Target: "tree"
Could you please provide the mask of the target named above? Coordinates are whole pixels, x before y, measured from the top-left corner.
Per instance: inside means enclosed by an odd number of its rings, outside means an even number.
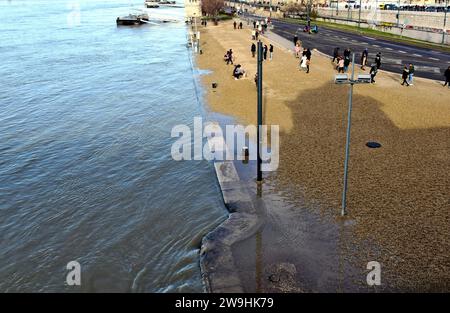
[[[219,12],[224,6],[224,0],[202,0],[202,12],[207,15],[212,16],[217,16]]]
[[[289,3],[284,9],[285,12],[289,14],[298,14],[298,13],[306,11],[306,5],[305,5],[303,0],[300,2],[302,3]]]

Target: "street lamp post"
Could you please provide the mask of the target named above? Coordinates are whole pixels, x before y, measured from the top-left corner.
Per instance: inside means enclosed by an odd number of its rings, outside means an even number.
[[[199,38],[199,34],[197,26],[197,17],[195,12],[194,15],[194,28],[195,36],[194,38],[196,39],[195,44],[195,50],[198,54],[199,52],[199,42],[200,44]]]
[[[399,23],[400,11],[400,0],[398,0],[397,15],[397,27],[399,27]]]
[[[346,215],[346,203],[347,199],[348,179],[348,170],[349,160],[350,144],[351,122],[352,105],[353,97],[353,84],[370,83],[372,78],[367,74],[359,74],[357,79],[355,81],[355,75],[354,71],[355,65],[355,55],[353,52],[352,59],[352,70],[351,77],[349,80],[347,74],[337,74],[335,78],[335,84],[350,84],[348,106],[348,117],[347,124],[346,143],[345,150],[344,173],[344,177],[342,199],[341,215],[343,216]]]
[[[445,4],[444,15],[443,29],[442,44],[445,44],[446,26],[447,15],[448,7],[448,0],[446,0]]]
[[[269,17],[271,21],[272,18],[272,0],[270,0],[269,5]]]
[[[360,28],[361,18],[361,8],[362,0],[360,0],[359,5],[359,9],[358,24],[358,28]]]
[[[348,2],[347,7],[348,11],[347,14],[347,20],[348,20],[352,19],[350,18],[351,6]]]
[[[311,11],[311,0],[308,0],[307,11],[307,19],[308,31],[310,31],[311,19],[310,15]]]
[[[262,127],[262,82],[263,74],[262,70],[263,56],[263,46],[261,41],[258,41],[257,50],[257,182],[262,182],[262,172],[261,167],[262,161],[260,152],[261,150],[260,128]]]

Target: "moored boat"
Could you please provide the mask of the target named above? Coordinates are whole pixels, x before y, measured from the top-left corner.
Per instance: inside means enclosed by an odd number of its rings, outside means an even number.
[[[116,20],[117,25],[136,25],[143,24],[149,21],[149,17],[148,14],[142,13],[144,14],[130,14],[126,16],[120,17],[119,16]]]
[[[154,0],[146,0],[144,3],[144,4],[146,7],[147,8],[159,8],[159,6],[158,1]]]

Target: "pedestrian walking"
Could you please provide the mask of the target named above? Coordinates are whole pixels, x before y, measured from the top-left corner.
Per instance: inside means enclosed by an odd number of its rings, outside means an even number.
[[[411,85],[413,85],[413,81],[415,69],[414,65],[411,62],[409,65],[409,72],[408,83]]]
[[[299,56],[301,48],[299,42],[297,42],[294,48],[295,56],[297,58],[299,58]]]
[[[293,40],[294,46],[297,44],[298,40],[298,36],[296,35],[295,34]]]
[[[371,83],[375,83],[375,79],[374,79],[377,73],[378,69],[377,65],[376,64],[372,64],[371,67],[370,73],[371,77]]]
[[[309,61],[311,58],[312,53],[311,52],[309,48],[307,48],[306,51],[306,56]]]
[[[344,72],[347,72],[348,70],[348,68],[350,64],[350,58],[349,56],[345,56],[344,59]]]
[[[334,63],[335,61],[338,62],[339,60],[339,49],[341,48],[337,47],[335,49],[334,47],[333,54],[333,58],[332,62]]]
[[[378,52],[375,58],[375,63],[377,67],[378,70],[381,66],[381,52]]]
[[[273,54],[274,48],[272,44],[270,44],[269,47],[269,59],[271,62],[273,58]]]
[[[256,29],[256,21],[254,19],[253,24],[253,28]]]
[[[256,30],[252,30],[252,40],[256,40]]]
[[[445,70],[444,74],[445,80],[445,82],[443,86],[445,87],[447,84],[450,89],[450,66]]]
[[[308,61],[306,55],[303,55],[300,61],[300,69],[306,71],[308,70],[308,66],[307,61]]]
[[[233,66],[233,52],[231,48],[229,51],[227,51],[226,57],[227,55],[226,62],[227,65],[231,63]]]
[[[237,27],[237,23],[235,20],[233,23],[234,29],[238,28]]]
[[[344,51],[344,59],[346,57],[350,58],[351,52],[352,51],[348,48],[347,47]]]
[[[255,32],[255,38],[257,41],[259,36],[259,32],[257,29]]]
[[[402,85],[404,85],[406,82],[406,86],[409,86],[409,84],[407,80],[409,76],[409,69],[407,65],[405,65],[403,69],[402,76],[402,80],[403,80],[401,84]]]
[[[367,65],[368,54],[368,50],[369,49],[365,48],[362,54],[361,59],[361,69],[364,70],[365,70],[365,66]]]
[[[256,53],[256,47],[255,43],[252,43],[251,48],[252,57],[254,58]]]
[[[344,73],[344,58],[340,56],[338,58],[338,66],[337,64],[338,73]]]
[[[267,58],[268,46],[266,45],[264,45],[263,50],[263,59],[266,60]]]
[[[243,29],[243,24],[241,21],[239,24],[239,28],[242,29]]]

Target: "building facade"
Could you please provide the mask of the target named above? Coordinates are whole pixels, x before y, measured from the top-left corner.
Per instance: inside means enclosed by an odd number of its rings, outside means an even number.
[[[186,16],[189,20],[189,18],[200,17],[202,16],[201,4],[201,0],[184,0],[184,1]]]

